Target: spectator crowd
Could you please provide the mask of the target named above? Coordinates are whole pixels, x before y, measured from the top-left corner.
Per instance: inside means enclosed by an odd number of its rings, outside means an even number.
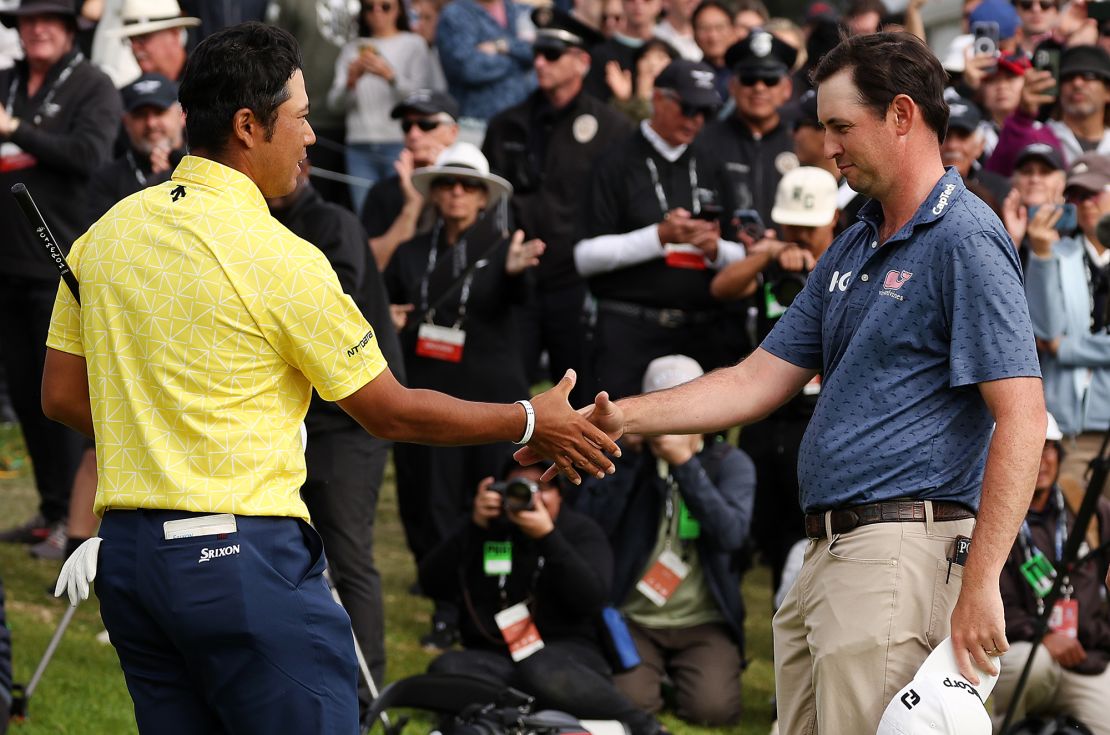
[[[865,203],[826,154],[811,71],[842,36],[900,29],[926,39],[919,0],[893,15],[880,0],[812,1],[797,18],[759,0],[560,0],[552,6],[504,0],[258,0],[224,4],[181,0],[7,0],[0,5],[0,218],[7,233],[0,251],[0,419],[19,421],[40,502],[36,516],[0,534],[40,558],[61,561],[96,532],[94,443],[42,414],[41,381],[58,274],[6,190],[25,182],[58,240],[67,246],[127,196],[168,180],[189,149],[177,89],[191,49],[220,28],[254,20],[287,29],[299,42],[315,140],[293,194],[266,203],[281,224],[320,249],[365,317],[399,381],[474,401],[511,402],[574,369],[573,405],[673,387],[747,357],[788,310],[820,259]],[[420,644],[439,653],[429,671],[479,673],[581,718],[622,720],[634,735],[654,735],[665,708],[692,723],[729,727],[745,718],[740,683],[746,663],[741,575],[755,562],[769,566],[778,601],[793,581],[807,534],[798,494],[798,450],[821,395],[820,375],[787,403],[738,435],[624,437],[617,474],[573,487],[512,463],[512,444],[443,448],[371,438],[338,407],[314,395],[305,420],[307,477],[301,492],[326,549],[331,576],[374,680],[387,674],[381,581],[373,557],[373,515],[391,456],[405,536],[420,573],[411,590],[434,601],[433,622]],[[1050,418],[1034,496],[1001,579],[1010,652],[994,692],[996,727],[1011,702],[1044,602],[1036,561],[1059,562],[1083,495],[1085,473],[1110,425],[1110,15],[1084,0],[967,0],[963,33],[937,53],[948,76],[942,158],[1000,218],[1020,259]],[[1017,708],[1020,717],[1072,717],[1097,735],[1110,735],[1110,621],[1104,552],[1072,575]],[[604,620],[619,619],[638,650],[638,662],[612,655]],[[1092,552],[1110,541],[1110,503],[1102,499],[1083,543]],[[520,612],[539,635],[517,635]],[[364,681],[359,702],[367,710],[372,697]],[[8,698],[0,661],[0,706]]]

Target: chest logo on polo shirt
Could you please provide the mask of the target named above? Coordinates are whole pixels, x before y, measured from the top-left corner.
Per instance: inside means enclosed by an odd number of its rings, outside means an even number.
[[[831,293],[837,290],[843,292],[847,290],[851,280],[852,272],[849,271],[842,274],[838,271],[834,271],[830,283],[828,291]]]
[[[882,289],[879,295],[888,296],[901,301],[905,300],[903,295],[897,292],[905,283],[909,281],[913,274],[904,270],[894,269],[888,271],[884,279]]]

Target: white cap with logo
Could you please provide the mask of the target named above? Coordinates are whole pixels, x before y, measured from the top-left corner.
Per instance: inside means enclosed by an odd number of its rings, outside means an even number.
[[[978,669],[979,685],[973,685],[959,673],[950,637],[942,641],[921,666],[910,683],[901,689],[890,702],[884,712],[876,735],[992,735],[992,723],[984,705],[998,679]],[[991,663],[1000,670],[1000,660],[991,656]]]
[[[787,172],[781,179],[777,188],[774,206],[771,212],[771,217],[775,224],[816,227],[823,227],[834,222],[837,211],[838,184],[834,176],[827,171],[816,167],[805,166],[795,168]]]

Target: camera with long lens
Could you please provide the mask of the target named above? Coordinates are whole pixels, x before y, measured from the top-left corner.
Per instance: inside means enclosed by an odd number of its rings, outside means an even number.
[[[776,301],[783,307],[789,307],[805,287],[809,273],[808,269],[801,272],[780,271],[776,280],[771,283],[770,290]]]
[[[524,478],[514,478],[509,480],[494,483],[490,486],[490,490],[501,495],[503,510],[507,512],[519,512],[533,509],[535,505],[535,498],[539,491],[538,486],[534,481]]]

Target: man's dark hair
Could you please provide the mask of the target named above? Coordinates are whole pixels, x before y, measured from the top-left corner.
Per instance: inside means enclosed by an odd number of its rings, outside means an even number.
[[[227,146],[235,113],[242,108],[250,109],[262,124],[268,141],[273,135],[278,107],[290,97],[287,82],[301,66],[300,48],[293,36],[284,30],[256,22],[249,22],[221,30],[209,36],[198,45],[187,60],[179,90],[179,100],[186,117],[186,130],[190,148],[220,154]]]
[[[904,32],[880,32],[846,38],[824,56],[813,72],[814,87],[845,69],[849,69],[860,96],[860,102],[873,110],[880,119],[884,118],[896,95],[905,94],[921,109],[925,122],[943,142],[946,132],[950,109],[942,96],[947,77],[940,63],[928,47],[917,36]]]

